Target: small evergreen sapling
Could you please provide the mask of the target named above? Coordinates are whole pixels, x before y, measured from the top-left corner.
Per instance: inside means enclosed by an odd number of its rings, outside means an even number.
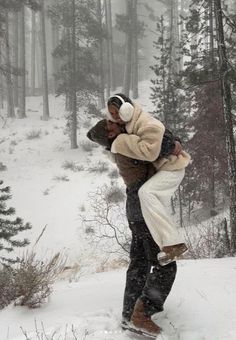
[[[3,187],[3,181],[0,181],[0,263],[5,264],[15,263],[19,261],[18,257],[14,259],[10,258],[6,258],[2,253],[11,252],[17,247],[23,247],[29,244],[29,239],[24,239],[21,241],[14,238],[20,233],[33,227],[28,223],[24,223],[22,219],[18,217],[12,217],[15,213],[15,209],[11,207],[8,208],[6,202],[11,198],[10,191],[10,186]]]

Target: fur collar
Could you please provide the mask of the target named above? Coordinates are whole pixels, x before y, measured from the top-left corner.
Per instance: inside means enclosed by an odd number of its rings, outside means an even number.
[[[134,126],[139,118],[142,112],[142,109],[140,105],[136,103],[132,103],[134,104],[134,110],[132,119],[125,125],[127,133],[130,134],[133,132]]]

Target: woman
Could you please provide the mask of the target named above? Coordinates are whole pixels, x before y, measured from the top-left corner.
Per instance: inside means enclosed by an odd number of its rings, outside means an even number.
[[[109,98],[107,105],[108,109],[108,119],[125,127],[126,133],[119,134],[113,142],[111,148],[111,153],[118,153],[136,159],[153,162],[154,166],[158,170],[156,174],[149,179],[139,190],[139,195],[143,216],[152,236],[162,251],[158,256],[159,262],[163,265],[167,264],[175,259],[187,251],[187,247],[180,236],[175,225],[171,220],[168,212],[168,208],[171,197],[177,189],[184,177],[185,171],[185,167],[189,164],[191,159],[188,153],[180,148],[173,154],[163,157],[161,153],[163,137],[165,132],[165,127],[162,122],[143,111],[141,107],[137,104],[132,102],[129,98],[122,94],[117,94]]]

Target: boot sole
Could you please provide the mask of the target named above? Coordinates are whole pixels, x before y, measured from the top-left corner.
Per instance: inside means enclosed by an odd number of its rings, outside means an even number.
[[[158,253],[157,258],[160,265],[163,266],[168,265],[168,264],[173,262],[175,261],[181,256],[187,253],[188,252],[188,248],[181,253],[182,254],[177,255],[172,259],[168,257],[168,255],[164,252],[162,252]]]
[[[122,329],[126,331],[131,331],[129,332],[134,333],[138,335],[138,336],[142,336],[147,337],[150,339],[156,339],[156,337],[161,333],[155,334],[148,333],[139,329],[137,329],[134,327],[128,326],[128,325],[126,326],[122,325]]]

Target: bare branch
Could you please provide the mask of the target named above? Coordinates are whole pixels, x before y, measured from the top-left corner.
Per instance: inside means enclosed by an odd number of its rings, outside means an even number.
[[[37,245],[39,241],[42,237],[46,229],[47,225],[45,225],[43,229],[42,230],[42,231],[36,241],[33,247],[33,248]]]
[[[94,242],[100,242],[104,244],[105,240],[113,241],[119,246],[112,250],[111,243],[109,243],[109,248],[108,252],[113,253],[122,251],[123,254],[129,252],[129,244],[130,238],[128,233],[127,226],[126,218],[124,214],[125,207],[123,205],[121,208],[121,203],[124,203],[124,195],[120,188],[114,187],[110,188],[106,186],[98,188],[96,192],[89,193],[90,207],[92,211],[88,220],[87,213],[80,216],[82,222],[85,226],[90,234],[90,239],[92,238]]]

